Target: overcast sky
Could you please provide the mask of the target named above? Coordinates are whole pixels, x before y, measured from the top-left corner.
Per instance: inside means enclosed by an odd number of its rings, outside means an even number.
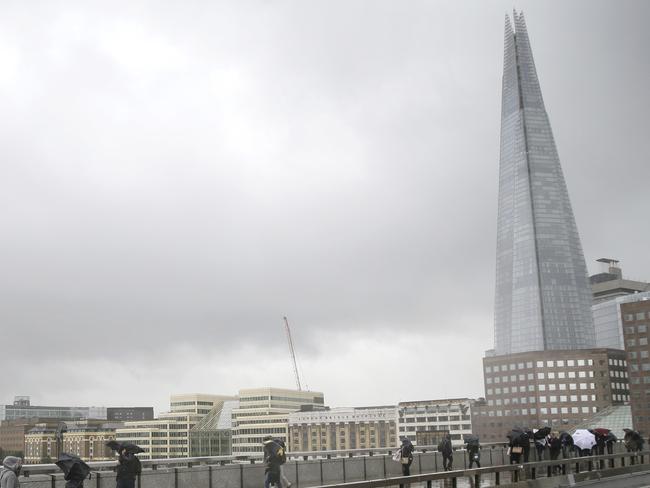
[[[10,403],[15,395],[31,395],[34,404],[147,405],[166,410],[170,393],[193,392],[235,394],[240,387],[295,386],[281,317],[289,317],[304,380],[333,406],[388,404],[406,400],[483,396],[481,357],[492,344],[503,24],[512,1],[340,1],[28,2],[15,0],[0,5],[0,369],[0,403]],[[619,258],[627,277],[649,280],[650,142],[648,116],[650,109],[649,2],[591,1],[514,2],[525,13],[537,68],[590,271],[599,257]]]

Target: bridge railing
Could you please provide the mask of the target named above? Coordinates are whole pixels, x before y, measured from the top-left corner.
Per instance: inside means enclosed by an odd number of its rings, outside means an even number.
[[[160,467],[189,467],[201,465],[255,464],[262,462],[263,456],[260,452],[242,456],[213,456],[152,459],[142,459],[141,463],[144,469],[156,470]],[[349,458],[367,456],[391,456],[399,447],[387,447],[385,448],[377,448],[313,451],[296,451],[287,453],[288,460],[299,461],[342,458]],[[482,461],[494,465],[507,463],[507,443],[493,443],[489,444],[481,444]],[[28,478],[30,474],[49,474],[59,472],[55,464],[32,464],[23,466],[22,474]],[[92,461],[87,463],[93,471],[111,471],[116,469],[118,460],[113,461]],[[416,446],[415,454],[437,453],[437,446],[432,445]],[[465,448],[459,447],[454,450],[454,456],[462,455],[465,463],[468,461]],[[624,445],[620,442],[615,445],[616,452],[624,452]],[[531,445],[531,457],[533,461],[537,461],[537,453]]]

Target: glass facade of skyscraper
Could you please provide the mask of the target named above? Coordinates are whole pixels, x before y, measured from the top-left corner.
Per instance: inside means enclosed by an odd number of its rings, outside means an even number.
[[[530,351],[591,348],[595,346],[595,334],[591,311],[591,292],[583,253],[556,147],[543,100],[523,15],[514,13],[514,26],[506,19],[502,107],[495,311],[495,353],[499,355]]]

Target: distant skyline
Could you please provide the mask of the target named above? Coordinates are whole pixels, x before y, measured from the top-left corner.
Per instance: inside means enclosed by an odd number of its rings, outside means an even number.
[[[151,405],[165,411],[171,393],[198,392],[233,394],[240,388],[263,386],[291,387],[295,384],[281,317],[288,316],[304,382],[333,406],[389,404],[407,400],[483,396],[481,358],[493,341],[500,107],[504,17],[514,6],[506,1],[442,2],[423,1],[197,2],[154,1],[5,3],[0,8],[0,145],[2,152],[0,187],[0,321],[2,329],[0,404],[11,403],[15,395],[31,395],[33,403],[60,405]],[[514,7],[525,12],[537,68],[590,274],[598,271],[596,258],[619,258],[625,277],[650,281],[647,218],[650,144],[647,117],[650,64],[648,59],[650,4],[642,1],[583,1],[518,2]]]

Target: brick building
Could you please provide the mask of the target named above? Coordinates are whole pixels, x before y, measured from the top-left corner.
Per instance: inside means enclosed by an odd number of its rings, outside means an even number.
[[[505,435],[513,426],[533,428],[547,425],[558,430],[566,430],[586,420],[594,414],[611,405],[621,405],[630,400],[626,355],[624,351],[613,349],[582,349],[578,350],[549,350],[488,357],[483,360],[486,400],[484,405],[474,404],[472,422],[475,431],[484,443],[505,441]]]
[[[621,313],[623,324],[623,333],[630,379],[630,402],[634,429],[642,432],[645,436],[650,433],[650,351],[648,330],[650,326],[650,297],[643,300],[621,304]]]

